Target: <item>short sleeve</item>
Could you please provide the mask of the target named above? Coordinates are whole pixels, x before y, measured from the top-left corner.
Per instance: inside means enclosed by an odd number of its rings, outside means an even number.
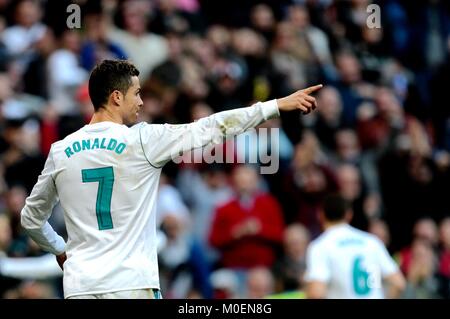
[[[306,257],[307,264],[306,266],[305,281],[313,281],[328,282],[331,276],[331,272],[329,262],[326,251],[324,248],[316,243],[311,243],[307,250]]]

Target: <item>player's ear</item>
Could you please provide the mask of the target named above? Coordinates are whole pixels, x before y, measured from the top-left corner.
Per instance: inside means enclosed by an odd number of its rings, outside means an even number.
[[[123,98],[123,94],[118,90],[114,90],[111,94],[110,97],[113,104],[118,106],[122,105]]]

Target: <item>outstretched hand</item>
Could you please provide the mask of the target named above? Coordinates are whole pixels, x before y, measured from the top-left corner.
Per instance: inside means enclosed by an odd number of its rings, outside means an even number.
[[[320,84],[318,85],[312,86],[305,89],[299,90],[292,94],[288,96],[283,98],[277,99],[277,103],[280,111],[290,111],[298,109],[302,111],[303,114],[308,114],[317,107],[316,99],[309,94],[311,94],[317,91],[324,86]]]

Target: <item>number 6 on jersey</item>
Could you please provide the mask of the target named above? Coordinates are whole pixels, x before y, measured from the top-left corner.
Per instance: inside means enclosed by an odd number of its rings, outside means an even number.
[[[96,213],[98,224],[99,230],[107,230],[113,228],[113,224],[111,214],[111,200],[113,188],[114,180],[114,172],[112,167],[101,167],[103,168],[88,169],[84,169],[81,171],[82,175],[82,180],[84,183],[93,182],[99,182],[98,188],[96,204]]]

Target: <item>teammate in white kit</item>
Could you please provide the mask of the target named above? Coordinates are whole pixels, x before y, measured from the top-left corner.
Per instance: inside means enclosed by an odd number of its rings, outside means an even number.
[[[139,71],[127,61],[105,60],[92,71],[89,81],[89,92],[95,111],[90,124],[52,145],[44,168],[21,213],[21,222],[31,238],[45,250],[54,254],[64,273],[64,298],[160,298],[156,240],[155,205],[161,168],[176,155],[188,150],[223,141],[223,137],[234,136],[271,118],[279,116],[279,110],[284,111],[299,109],[304,113],[308,113],[316,107],[316,100],[309,95],[323,86],[317,85],[294,93],[286,97],[247,107],[218,113],[189,124],[181,125],[150,125],[146,123],[133,124],[137,121],[138,113],[143,104],[140,96]],[[54,231],[47,221],[55,204],[59,200],[63,209],[68,236],[67,243]]]
[[[305,275],[306,287],[306,294],[308,298],[349,299],[375,298],[377,299],[384,298],[387,290],[387,297],[392,298],[399,297],[405,286],[405,280],[401,272],[381,241],[373,235],[354,228],[348,224],[352,217],[352,213],[347,202],[339,194],[332,194],[326,197],[320,217],[325,231],[311,243],[307,250],[307,267]]]

